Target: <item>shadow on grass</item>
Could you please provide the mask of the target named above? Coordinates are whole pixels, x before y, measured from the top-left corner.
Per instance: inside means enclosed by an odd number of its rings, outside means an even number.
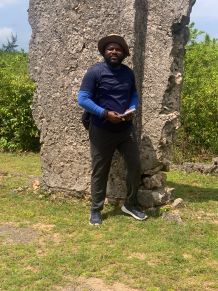
[[[167,185],[170,187],[175,188],[175,198],[181,197],[185,202],[190,202],[195,203],[211,201],[218,201],[218,189],[212,188],[206,188],[194,186],[192,186],[185,184],[180,184],[168,181]],[[102,218],[105,220],[112,216],[117,216],[126,215],[121,211],[120,206],[113,206],[112,209],[111,209],[107,211],[102,214]],[[159,217],[162,213],[161,211],[161,207],[157,207],[154,209],[145,210],[146,214],[148,214],[150,218],[151,217],[155,218]]]
[[[206,188],[194,186],[192,186],[184,184],[180,184],[172,182],[168,182],[167,185],[170,187],[175,188],[175,198],[181,197],[184,201],[191,202],[205,202],[210,200],[217,201],[218,201],[218,189],[212,188]]]
[[[106,212],[102,213],[102,219],[106,220],[107,219],[112,216],[118,216],[125,215],[122,211],[120,207],[121,206],[119,206],[115,205],[117,206],[112,206],[112,209],[111,209]]]

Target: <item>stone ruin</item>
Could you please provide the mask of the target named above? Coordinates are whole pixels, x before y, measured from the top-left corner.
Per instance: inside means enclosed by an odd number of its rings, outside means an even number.
[[[41,147],[42,183],[46,189],[64,192],[80,197],[90,193],[90,160],[88,135],[81,122],[82,109],[78,107],[77,95],[83,75],[89,66],[102,59],[97,49],[97,40],[113,32],[124,36],[130,46],[131,56],[125,61],[135,72],[137,87],[140,97],[140,108],[135,119],[142,163],[141,176],[141,184],[138,197],[142,206],[149,207],[155,206],[169,201],[172,191],[166,187],[166,176],[164,172],[169,169],[170,151],[176,129],[178,125],[183,66],[184,47],[188,38],[188,31],[187,27],[191,10],[195,0],[122,0],[118,1],[80,0],[30,0],[29,11],[29,19],[32,29],[32,35],[30,43],[30,73],[37,86],[33,102],[33,115],[40,132]],[[122,160],[117,153],[113,161],[108,184],[107,194],[109,198],[121,199],[125,198],[125,168]]]

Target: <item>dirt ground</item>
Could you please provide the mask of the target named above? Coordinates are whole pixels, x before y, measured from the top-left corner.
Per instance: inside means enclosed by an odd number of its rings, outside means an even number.
[[[16,244],[21,243],[26,244],[30,243],[34,241],[40,237],[40,231],[49,230],[53,226],[43,225],[36,225],[32,228],[28,227],[19,227],[12,223],[8,223],[0,225],[0,241],[7,244]],[[58,286],[54,287],[54,291],[137,291],[136,289],[132,289],[120,283],[115,283],[110,286],[106,285],[101,279],[97,278],[86,278],[80,277],[76,279],[74,278],[66,278],[69,283],[64,286]]]

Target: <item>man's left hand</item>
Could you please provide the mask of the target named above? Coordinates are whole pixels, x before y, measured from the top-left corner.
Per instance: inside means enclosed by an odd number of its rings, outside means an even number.
[[[126,116],[121,116],[121,120],[124,121],[131,121],[133,119],[134,115],[134,113],[130,112],[131,113],[124,115]]]

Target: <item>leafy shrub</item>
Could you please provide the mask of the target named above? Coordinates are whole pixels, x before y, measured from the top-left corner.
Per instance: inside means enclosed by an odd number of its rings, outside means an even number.
[[[186,47],[186,51],[184,67],[184,80],[181,104],[181,127],[178,132],[177,147],[181,147],[184,157],[191,153],[191,156],[207,153],[218,155],[218,44],[217,40],[211,39],[206,33],[203,40],[199,41],[195,41],[198,35],[203,33],[193,28],[193,24],[191,24],[191,37],[190,41]]]
[[[6,52],[0,51],[0,150],[16,150],[27,151],[31,150],[35,151],[39,150],[39,134],[32,117],[31,110],[32,97],[35,89],[35,85],[30,79],[28,75],[27,66],[28,61],[26,52]]]

